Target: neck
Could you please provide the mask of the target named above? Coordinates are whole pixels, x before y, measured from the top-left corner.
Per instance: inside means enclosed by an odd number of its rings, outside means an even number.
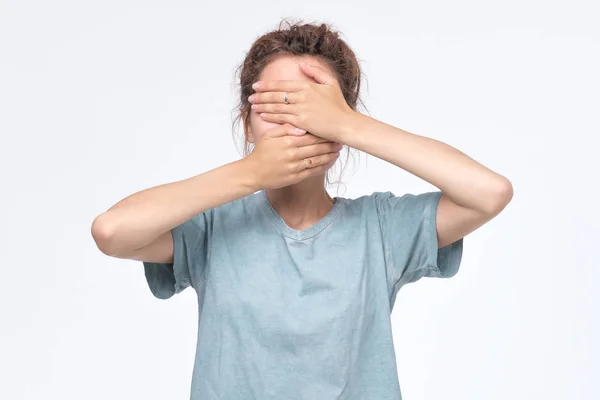
[[[335,201],[329,195],[325,189],[324,184],[324,177],[317,176],[283,188],[267,190],[267,196],[273,207],[290,228],[301,230],[309,228],[329,213]]]

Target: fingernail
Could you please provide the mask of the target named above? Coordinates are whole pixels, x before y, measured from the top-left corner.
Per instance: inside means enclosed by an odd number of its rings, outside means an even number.
[[[254,93],[252,96],[251,94],[248,98],[248,101],[251,102],[253,102],[255,98],[255,97]]]
[[[260,83],[258,82],[257,82],[253,84],[252,87],[252,88],[256,90],[257,89],[260,87]]]
[[[306,131],[302,129],[298,128],[295,128],[294,131],[294,133],[298,134],[302,134],[307,132]]]

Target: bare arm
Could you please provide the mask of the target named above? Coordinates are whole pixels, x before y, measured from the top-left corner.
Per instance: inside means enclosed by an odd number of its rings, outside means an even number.
[[[172,229],[203,212],[249,195],[261,189],[281,187],[298,182],[308,177],[322,173],[334,163],[339,153],[335,143],[307,134],[292,136],[296,128],[288,124],[283,124],[267,131],[249,156],[187,179],[150,188],[133,194],[120,201],[108,210],[96,217],[92,224],[92,235],[99,249],[104,253],[114,257],[172,264],[174,255]],[[302,160],[306,157],[314,157],[313,167],[307,169]]]
[[[391,163],[434,185],[443,192],[438,205],[436,223],[439,248],[453,243],[479,227],[502,211],[513,197],[512,185],[508,179],[477,162],[458,150],[442,142],[408,132],[372,118],[351,109],[344,97],[336,78],[319,66],[300,63],[300,69],[306,75],[313,78],[315,82],[287,80],[258,81],[252,85],[256,92],[249,98],[255,111],[267,122],[289,123],[311,132],[318,136],[348,145]],[[280,104],[281,92],[287,91],[294,93],[294,100],[288,104]]]
[[[137,259],[142,261],[173,262],[173,247],[171,229],[193,217],[207,210],[251,194],[256,190],[253,179],[242,159],[187,179],[161,185],[140,191],[125,198],[106,211],[95,218],[92,225],[92,235],[99,249],[104,253],[113,257]]]
[[[410,133],[359,113],[354,113],[343,133],[340,141],[391,163],[427,181],[438,188],[443,192],[437,212],[438,247],[443,247],[465,236],[496,216],[512,199],[512,185],[508,179],[482,165],[458,150],[440,141]]]

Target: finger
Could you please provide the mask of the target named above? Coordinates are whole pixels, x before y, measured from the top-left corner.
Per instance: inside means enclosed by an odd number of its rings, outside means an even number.
[[[278,92],[259,92],[255,93],[248,97],[248,101],[253,104],[270,103],[278,103],[285,104],[285,92],[281,92],[277,91]],[[291,99],[292,94],[288,93],[288,102],[292,103]]]
[[[267,104],[252,104],[251,109],[256,112],[260,113],[279,114],[289,114],[296,115],[297,109],[290,104],[280,103],[269,103]]]
[[[300,121],[298,116],[293,114],[263,113],[258,113],[262,120],[273,123],[282,124],[287,123],[296,126],[300,125]]]
[[[253,83],[252,88],[257,92],[295,92],[303,90],[308,88],[308,81],[300,80],[271,80],[267,81],[260,81]]]
[[[311,175],[317,173],[321,171],[325,168],[329,168],[335,163],[339,156],[339,152],[335,152],[333,153],[329,153],[309,158],[313,161],[308,168],[303,160],[298,161],[298,167],[301,172],[299,173],[304,174]]]
[[[264,138],[273,138],[280,137],[288,135],[305,135],[306,131],[290,124],[283,124],[270,129],[265,132]]]
[[[298,149],[297,154],[299,159],[309,158],[325,154],[338,152],[342,149],[342,145],[338,143],[330,142],[325,143],[319,143],[312,145],[302,147]]]
[[[292,139],[292,144],[296,147],[301,147],[308,146],[320,143],[332,142],[330,140],[318,137],[309,133],[306,133],[300,137],[296,137]]]
[[[300,68],[303,73],[312,78],[319,84],[329,84],[336,80],[335,78],[328,74],[328,73],[318,66],[313,66],[303,62],[300,64]]]

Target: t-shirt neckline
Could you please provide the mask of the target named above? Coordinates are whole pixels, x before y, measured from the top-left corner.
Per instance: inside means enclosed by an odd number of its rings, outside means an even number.
[[[306,229],[300,230],[295,229],[288,226],[283,219],[274,208],[268,198],[265,190],[261,190],[259,193],[259,198],[262,208],[269,219],[283,235],[292,239],[301,240],[307,239],[317,235],[325,229],[328,225],[332,223],[341,208],[344,199],[340,197],[332,197],[335,201],[329,212],[322,218],[310,227]]]

